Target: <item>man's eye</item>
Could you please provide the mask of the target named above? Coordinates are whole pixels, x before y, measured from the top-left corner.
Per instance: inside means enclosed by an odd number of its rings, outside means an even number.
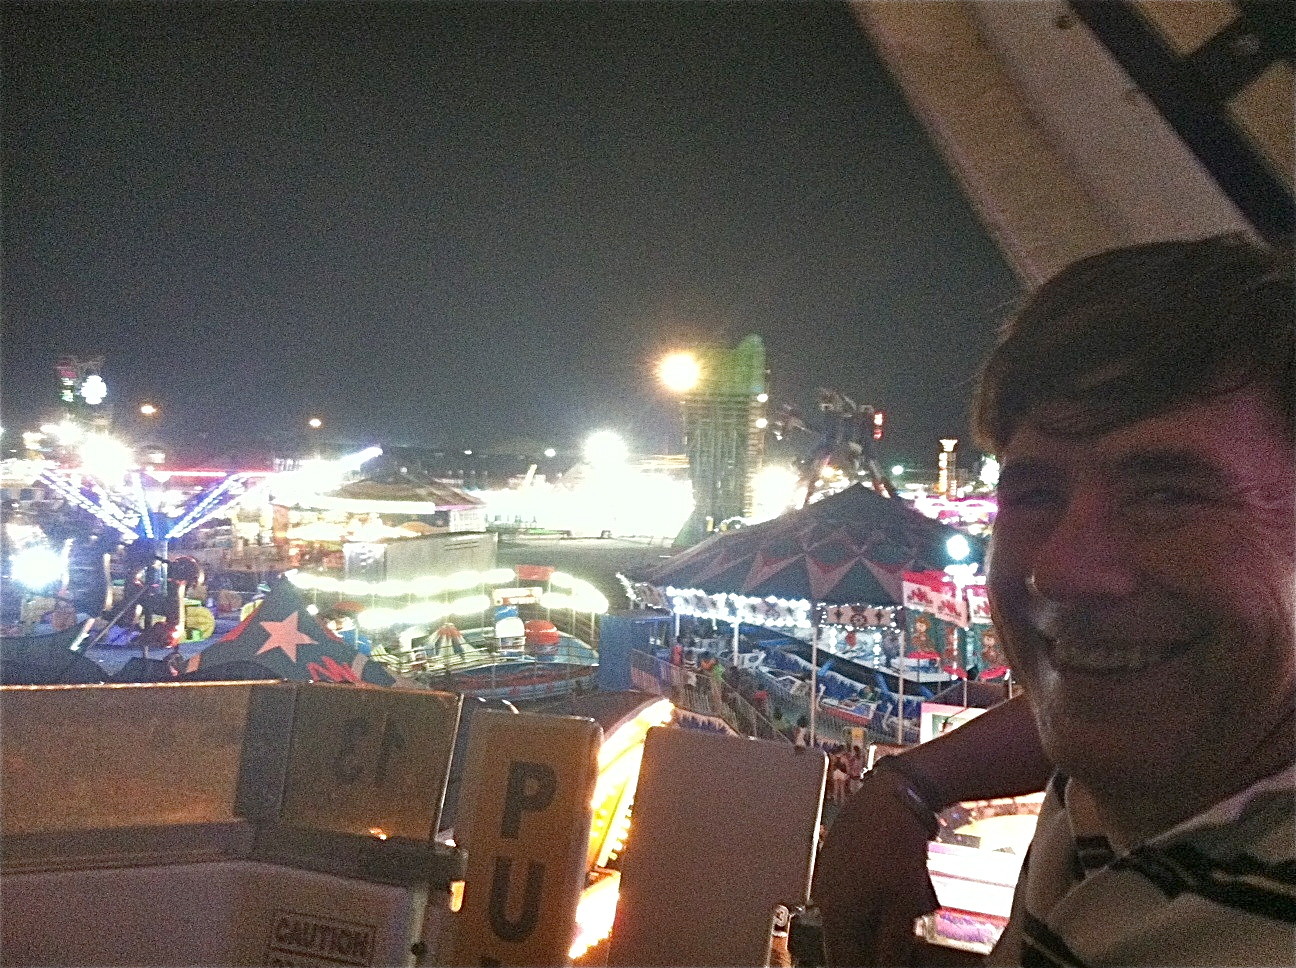
[[[1148,506],[1165,507],[1173,507],[1202,504],[1212,499],[1210,494],[1197,487],[1177,485],[1158,485],[1144,488],[1135,495],[1135,500]]]

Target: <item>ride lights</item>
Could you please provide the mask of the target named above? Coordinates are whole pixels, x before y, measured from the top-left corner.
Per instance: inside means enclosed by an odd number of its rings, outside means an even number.
[[[588,593],[583,593],[571,596],[577,611],[599,614],[604,614],[608,611],[609,605],[608,600],[596,591],[592,590]]]
[[[463,596],[454,600],[449,603],[449,608],[452,614],[470,614],[476,612],[482,612],[491,607],[491,598],[484,594],[473,595]]]
[[[11,559],[10,574],[13,579],[31,591],[40,591],[63,583],[67,570],[66,549],[61,553],[45,546],[31,546],[20,551]]]
[[[702,379],[703,373],[700,360],[692,353],[682,351],[670,353],[658,362],[657,373],[659,380],[668,391],[679,394],[689,393],[698,387]]]
[[[320,584],[325,576],[317,576],[303,573],[296,569],[292,569],[284,572],[284,577],[296,587],[302,590],[307,591],[320,590]]]
[[[383,630],[397,624],[400,620],[400,610],[383,607],[377,607],[364,610],[356,615],[355,620],[360,627],[367,630]]]
[[[610,936],[615,917],[615,912],[619,894],[620,871],[604,871],[601,876],[581,891],[575,917],[575,938],[568,953],[569,960],[577,960],[593,947]]]
[[[120,481],[133,466],[133,455],[129,447],[123,442],[104,434],[90,434],[81,439],[78,448],[82,468],[85,472],[103,480],[112,481]]]
[[[449,607],[438,602],[423,602],[410,605],[400,611],[406,620],[430,624],[438,621],[450,613]]]
[[[811,603],[803,599],[790,600],[772,596],[761,598],[730,593],[708,593],[699,589],[679,589],[669,586],[663,589],[671,611],[681,615],[732,622],[736,621],[769,627],[810,628],[812,624],[810,617]]]
[[[446,586],[445,580],[439,576],[429,576],[420,577],[410,580],[410,584],[413,594],[429,597],[437,595],[444,591]]]
[[[447,590],[458,591],[465,590],[482,584],[482,576],[480,572],[472,570],[463,570],[452,574],[445,580]]]
[[[340,594],[349,595],[360,596],[373,593],[374,584],[360,579],[343,579],[338,583],[337,590]]]

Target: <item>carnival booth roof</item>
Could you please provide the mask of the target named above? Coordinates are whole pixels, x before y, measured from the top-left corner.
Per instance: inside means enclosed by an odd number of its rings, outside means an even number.
[[[844,491],[770,521],[712,536],[637,578],[656,587],[695,588],[710,593],[726,592],[756,597],[774,596],[817,603],[901,605],[904,571],[940,570],[953,562],[945,543],[960,531],[922,515],[900,500],[885,498],[859,483]],[[984,543],[966,535],[971,551],[966,562],[984,561]]]
[[[344,485],[331,494],[336,498],[358,501],[403,501],[434,504],[441,508],[452,509],[466,509],[482,506],[483,502],[451,485],[417,473],[392,473],[358,480]]]

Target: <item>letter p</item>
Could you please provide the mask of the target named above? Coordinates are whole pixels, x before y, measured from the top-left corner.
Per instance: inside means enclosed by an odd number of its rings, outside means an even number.
[[[524,812],[544,810],[552,802],[556,789],[556,776],[554,770],[546,764],[522,761],[516,761],[511,764],[504,806],[501,836],[510,839],[518,839],[521,816]]]

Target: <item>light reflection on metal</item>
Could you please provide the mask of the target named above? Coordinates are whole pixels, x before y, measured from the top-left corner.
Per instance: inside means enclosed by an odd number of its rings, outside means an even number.
[[[631,824],[631,812],[648,729],[668,723],[675,708],[669,700],[661,699],[640,709],[635,716],[619,725],[604,738],[599,754],[599,774],[592,802],[593,815],[589,851],[590,880],[581,897],[577,910],[576,937],[569,956],[576,960],[611,934],[619,891],[619,872],[605,869],[607,864],[615,861],[626,842]]]

